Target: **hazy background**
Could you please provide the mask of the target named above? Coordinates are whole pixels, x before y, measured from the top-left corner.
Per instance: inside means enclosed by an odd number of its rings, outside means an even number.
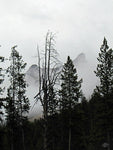
[[[11,46],[18,45],[19,52],[23,55],[24,59],[28,64],[28,68],[32,64],[36,63],[37,61],[35,57],[36,53],[36,49],[37,43],[42,51],[44,44],[45,40],[45,36],[48,30],[48,29],[56,34],[56,48],[60,55],[61,60],[64,62],[69,54],[73,60],[78,54],[82,52],[86,54],[87,59],[91,60],[91,61],[95,62],[98,52],[103,40],[104,36],[107,38],[109,46],[113,48],[113,0],[0,0],[0,44],[3,47],[0,47],[0,55],[4,55],[4,56],[8,57],[10,52]]]
[[[27,69],[33,64],[37,63],[37,58],[35,57],[37,54],[36,48],[38,43],[40,50],[43,50],[45,41],[45,36],[48,30],[49,30],[56,34],[56,48],[59,54],[59,58],[64,64],[69,54],[73,61],[82,51],[86,57],[87,64],[77,68],[79,76],[84,80],[82,88],[85,95],[88,98],[95,87],[97,81],[93,72],[96,67],[96,62],[97,64],[96,57],[98,56],[99,50],[103,40],[104,35],[108,41],[108,45],[113,48],[113,0],[0,0],[0,46],[1,44],[0,51],[0,55],[8,57],[11,51],[11,47],[15,45],[19,45],[17,49],[23,57],[25,62],[27,62]],[[33,96],[37,93],[38,88],[30,86],[26,93],[29,93],[30,98],[32,105],[34,102]],[[36,108],[34,111],[36,113],[35,111],[39,111],[41,110]],[[7,85],[7,80],[5,82]],[[3,64],[6,65],[6,63]],[[39,107],[39,105],[36,106]]]

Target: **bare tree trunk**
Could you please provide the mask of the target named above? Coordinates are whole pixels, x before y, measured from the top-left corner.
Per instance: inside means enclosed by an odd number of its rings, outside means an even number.
[[[14,150],[14,132],[12,128],[11,131],[11,150]]]
[[[72,107],[70,95],[71,86],[70,85],[70,78],[69,80],[69,101],[70,99],[69,106],[69,149],[67,150],[71,150],[71,121],[72,123],[71,119],[71,115],[72,115],[71,111]]]
[[[47,147],[47,121],[48,120],[44,119],[44,150],[45,150],[49,149]]]
[[[109,132],[109,122],[110,120],[109,119],[108,116],[106,117],[106,124],[107,124],[107,142],[108,142],[108,150],[110,150],[110,132]],[[109,93],[107,92],[107,94],[105,95],[106,114],[107,114],[107,112],[109,112],[109,107],[108,107],[108,104],[106,100],[109,99],[107,98],[108,97]],[[108,90],[107,90],[108,91]]]
[[[44,142],[44,150],[47,150],[48,148],[48,141],[47,137],[48,127],[48,109],[49,105],[48,107],[49,102],[48,104],[49,98],[50,86],[51,84],[55,84],[55,82],[52,78],[51,80],[50,74],[51,58],[52,43],[53,39],[52,33],[48,32],[46,36],[45,44],[44,59],[44,65],[42,69],[44,70],[41,73],[40,60],[40,56],[38,47],[37,46],[38,57],[39,73],[39,90],[38,94],[33,98],[37,98],[38,101],[38,98],[41,102],[43,109],[44,125],[44,136],[43,134],[44,140],[43,140]]]
[[[110,134],[108,130],[107,135],[107,140],[109,145],[108,146],[108,150],[110,150]]]
[[[47,114],[48,116],[47,109],[47,89],[45,89],[44,92],[44,113],[43,111],[44,115],[44,150],[47,150]],[[47,85],[46,84],[46,86],[47,86]]]
[[[24,131],[22,126],[22,138],[23,146],[23,150],[25,150],[25,144]]]
[[[69,145],[68,150],[71,150],[71,127],[69,127]]]

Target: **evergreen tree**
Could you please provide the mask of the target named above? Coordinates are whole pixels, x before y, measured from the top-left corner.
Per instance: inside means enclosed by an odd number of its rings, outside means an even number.
[[[82,93],[81,91],[81,87],[82,79],[78,81],[78,77],[77,72],[75,67],[74,69],[74,65],[72,61],[68,55],[67,62],[64,64],[61,76],[61,83],[62,81],[61,86],[60,94],[61,98],[60,103],[61,110],[64,110],[69,109],[67,110],[74,108],[74,107],[77,103]]]
[[[100,131],[100,130],[98,131],[99,135],[98,138],[102,139],[102,137],[106,137],[106,141],[108,144],[108,150],[112,149],[111,148],[111,144],[112,142],[111,138],[111,134],[113,134],[113,129],[112,125],[113,121],[113,50],[108,48],[110,47],[107,45],[107,41],[104,37],[103,43],[100,49],[99,57],[97,59],[99,63],[97,66],[97,70],[95,71],[96,75],[99,79],[100,81],[100,85],[97,86],[93,96],[92,98],[94,99],[95,97],[95,95],[99,95],[99,102],[98,107],[100,104],[100,108],[96,107],[97,113],[96,112],[96,117],[98,121],[97,129],[102,129],[102,127],[104,127],[106,132]]]
[[[68,116],[69,122],[68,120],[69,125],[68,132],[69,130],[68,135],[68,144],[69,150],[71,150],[71,133],[72,119],[71,117],[73,108],[75,107],[81,95],[81,88],[80,90],[81,86],[82,80],[79,80],[78,82],[78,76],[76,70],[76,68],[74,68],[74,65],[72,61],[68,55],[67,62],[64,64],[61,76],[61,83],[62,81],[61,85],[60,96],[61,96],[60,103],[60,108],[62,113],[63,111],[64,115],[62,118],[62,122],[65,116],[65,113],[64,112],[68,111],[68,114],[69,118]]]
[[[4,112],[3,114],[4,102],[3,94],[4,88],[2,86],[3,80],[4,82],[4,77],[2,65],[3,65],[2,62],[4,62],[4,57],[0,56],[0,61],[1,65],[0,70],[0,148],[4,150],[5,149],[4,146],[4,142],[3,144],[4,140],[4,131],[3,122],[3,118]]]
[[[106,96],[112,93],[113,93],[113,50],[108,48],[110,47],[107,45],[107,41],[104,37],[103,43],[100,49],[99,57],[97,59],[99,63],[97,66],[97,71],[95,71],[96,75],[99,79],[100,80],[100,84],[101,85],[97,86],[97,91],[101,94],[99,95]]]
[[[1,87],[3,86],[0,86],[0,124],[2,121],[3,111],[2,111],[4,106],[3,102],[4,100],[1,96],[2,96],[4,88]],[[4,76],[2,70],[3,72],[3,68],[1,66],[0,68],[0,85],[2,85],[2,84],[4,80]],[[4,57],[0,56],[0,62],[4,62]]]
[[[26,64],[26,63],[23,62],[22,58],[19,54],[15,48],[17,47],[15,46],[11,48],[13,49],[12,50],[10,58],[11,64],[7,71],[8,71],[9,76],[10,80],[10,86],[8,89],[7,99],[6,104],[6,113],[7,125],[9,129],[9,132],[11,139],[10,143],[12,144],[11,146],[11,150],[16,149],[14,148],[19,149],[19,145],[21,148],[21,149],[25,149],[24,144],[24,139],[23,124],[27,118],[26,116],[26,112],[27,114],[29,110],[29,101],[25,94],[26,90],[25,74],[23,72],[25,68]],[[16,140],[20,137],[21,144],[18,144],[19,140]],[[19,134],[18,136],[16,135]]]

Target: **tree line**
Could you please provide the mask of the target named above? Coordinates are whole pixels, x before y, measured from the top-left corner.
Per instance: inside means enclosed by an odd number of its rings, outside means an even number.
[[[0,101],[0,148],[3,150],[46,150],[102,150],[112,150],[113,144],[113,50],[108,46],[106,38],[104,38],[102,46],[101,46],[97,60],[98,60],[97,69],[94,71],[96,76],[99,78],[100,82],[95,88],[90,100],[86,99],[82,91],[81,87],[83,80],[78,78],[77,71],[69,55],[67,58],[67,60],[64,64],[62,70],[58,65],[57,52],[55,48],[55,42],[53,33],[48,32],[46,36],[44,53],[42,61],[39,48],[37,46],[38,60],[38,74],[39,82],[38,88],[37,95],[34,95],[35,105],[37,101],[40,101],[43,109],[43,117],[31,123],[28,118],[28,114],[30,107],[29,100],[25,94],[27,85],[25,79],[25,70],[26,64],[23,60],[22,57],[16,49],[16,46],[12,47],[10,58],[10,65],[6,71],[9,77],[10,82],[10,86],[7,90],[7,95],[4,99],[2,95],[4,88],[2,88],[2,84],[4,79],[3,69],[0,67],[0,86],[1,84],[0,92],[1,96]],[[5,57],[0,57],[1,63],[5,61]],[[5,122],[2,121],[5,119]]]

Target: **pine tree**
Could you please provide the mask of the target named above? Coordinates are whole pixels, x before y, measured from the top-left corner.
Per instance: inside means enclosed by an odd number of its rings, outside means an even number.
[[[3,111],[2,111],[4,106],[3,101],[4,103],[4,99],[1,97],[3,93],[4,89],[4,88],[1,87],[3,86],[0,86],[0,124],[2,121]],[[2,84],[4,80],[3,69],[4,68],[0,67],[0,85],[2,85]],[[4,57],[0,56],[0,62],[4,62]]]
[[[3,94],[4,88],[3,89],[2,84],[4,80],[3,68],[2,65],[3,65],[2,62],[4,62],[4,57],[0,56],[0,65],[1,63],[0,72],[0,148],[4,150],[4,142],[3,144],[4,140],[4,132],[5,134],[4,129],[2,122],[3,124],[3,118],[4,112],[3,114],[4,102]]]
[[[61,75],[61,83],[62,81],[61,85],[60,96],[61,96],[60,101],[60,106],[61,112],[65,112],[67,110],[69,113],[69,131],[68,136],[69,134],[68,140],[68,144],[69,150],[71,150],[71,123],[72,125],[71,117],[71,113],[73,109],[76,105],[79,100],[79,97],[80,99],[82,93],[81,92],[81,87],[82,79],[78,81],[78,77],[77,72],[75,67],[74,69],[74,65],[72,61],[68,55],[67,62],[64,64],[63,69]]]
[[[96,110],[98,111],[96,117],[98,120],[98,115],[100,119],[98,121],[98,125],[99,127],[100,125],[99,130],[101,126],[105,128],[106,134],[104,134],[104,137],[106,137],[106,142],[107,142],[109,146],[107,147],[108,149],[109,150],[111,149],[111,143],[112,143],[111,139],[111,135],[113,132],[112,124],[113,122],[113,88],[113,50],[111,49],[109,49],[109,47],[107,43],[107,41],[104,37],[103,43],[100,49],[99,57],[97,58],[98,62],[99,62],[97,66],[97,70],[95,71],[96,75],[99,79],[100,80],[100,84],[96,87],[94,94],[94,97],[99,94],[99,103],[101,107]],[[98,132],[102,138],[103,131],[101,131],[102,132]],[[101,122],[100,120],[101,118]],[[101,110],[103,111],[100,111]]]
[[[74,108],[74,107],[77,103],[82,93],[81,92],[81,86],[82,80],[79,80],[78,82],[78,77],[77,72],[75,67],[74,69],[74,65],[72,61],[68,55],[67,62],[64,64],[61,76],[61,88],[60,92],[61,98],[60,104],[61,110],[71,109]]]
[[[104,37],[103,43],[100,49],[99,57],[97,59],[99,63],[97,66],[97,71],[95,71],[96,75],[99,79],[100,80],[100,84],[101,85],[97,86],[97,90],[100,94],[100,95],[104,96],[108,96],[109,94],[113,93],[113,50],[108,48],[110,47],[107,45],[107,41]]]
[[[10,58],[11,64],[7,71],[8,71],[9,76],[10,80],[10,87],[8,88],[8,92],[6,100],[6,114],[7,124],[10,132],[9,132],[11,136],[11,150],[15,149],[16,148],[20,148],[17,146],[21,146],[21,149],[25,150],[24,143],[24,139],[23,124],[24,122],[27,118],[26,113],[28,113],[29,109],[29,101],[25,94],[26,90],[26,86],[25,75],[23,72],[25,68],[26,64],[26,63],[23,62],[22,58],[19,54],[15,48],[17,47],[15,46],[11,48],[13,49],[12,50]],[[22,137],[20,139],[22,140],[21,145],[18,145],[18,141],[16,140],[18,136]],[[15,135],[19,133],[19,135],[17,136]],[[20,129],[20,132],[16,132],[19,131]],[[21,135],[20,133],[21,131]],[[17,142],[14,142],[15,141]]]

